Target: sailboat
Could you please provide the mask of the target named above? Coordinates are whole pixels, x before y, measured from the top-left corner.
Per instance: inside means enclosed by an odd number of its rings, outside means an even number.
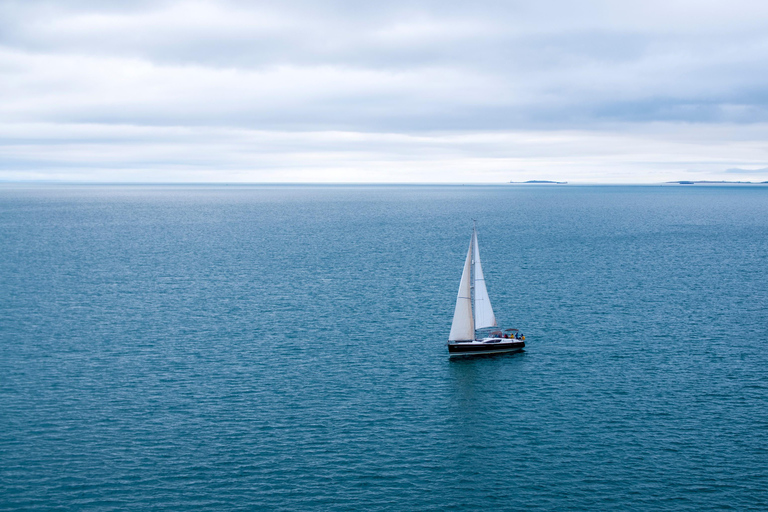
[[[525,337],[516,329],[499,329],[490,301],[482,269],[477,239],[476,225],[473,230],[463,270],[448,343],[449,356],[487,354],[520,351],[525,347]],[[478,338],[478,331],[485,334]]]

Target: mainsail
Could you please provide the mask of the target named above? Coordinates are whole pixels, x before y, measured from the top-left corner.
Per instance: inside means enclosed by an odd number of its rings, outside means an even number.
[[[474,316],[475,328],[478,329],[497,326],[496,318],[492,309],[485,282],[482,269],[477,240],[477,234],[475,229],[473,229],[474,263]]]
[[[474,340],[474,323],[472,313],[471,286],[471,272],[472,260],[473,238],[470,243],[461,279],[453,320],[450,334],[449,341],[470,341]]]

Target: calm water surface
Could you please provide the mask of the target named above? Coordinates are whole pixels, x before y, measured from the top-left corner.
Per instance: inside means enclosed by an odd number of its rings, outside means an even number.
[[[768,500],[768,187],[523,187],[1,186],[0,191],[0,509],[137,510],[766,510]],[[488,290],[499,321],[527,333],[528,348],[521,354],[449,361],[445,345],[473,217],[477,220]]]

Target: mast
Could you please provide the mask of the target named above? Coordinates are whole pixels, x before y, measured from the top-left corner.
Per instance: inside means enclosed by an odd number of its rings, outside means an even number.
[[[477,220],[473,219],[473,230],[472,235],[470,241],[470,250],[472,255],[471,260],[471,276],[470,287],[471,295],[470,293],[473,315],[473,325],[475,330],[477,327],[476,320],[474,315],[476,306],[475,303],[475,256],[474,256],[476,248],[476,221]],[[473,329],[473,340],[475,334]]]
[[[470,242],[470,246],[472,253],[472,278],[471,283],[473,314],[473,319],[475,327],[477,329],[477,324],[475,316],[476,310],[476,292],[475,288],[476,282],[476,271],[475,264],[476,262],[475,253],[477,249],[476,224],[476,220],[472,218],[473,224],[473,229],[471,238]]]

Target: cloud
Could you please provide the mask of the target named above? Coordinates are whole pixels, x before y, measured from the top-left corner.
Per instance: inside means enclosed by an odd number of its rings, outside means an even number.
[[[163,168],[173,177],[203,173],[271,180],[273,176],[320,181],[327,176],[351,176],[370,180],[430,181],[448,174],[459,181],[504,179],[505,168],[562,169],[569,177],[631,179],[638,163],[646,162],[653,177],[659,168],[684,173],[694,164],[703,172],[721,172],[729,166],[763,166],[768,158],[755,144],[768,121],[768,76],[761,70],[768,59],[767,4],[672,1],[624,2],[512,2],[394,1],[383,4],[337,1],[250,2],[231,0],[124,2],[6,0],[0,6],[0,111],[6,139],[0,141],[0,178],[17,177],[36,169],[67,173],[80,166],[84,177],[122,176],[128,166],[142,176],[141,169]],[[534,148],[521,156],[515,146],[519,134],[543,140],[557,155],[545,155]],[[400,174],[383,170],[403,152],[418,155]],[[20,145],[11,135],[32,127],[45,131]],[[711,134],[727,139],[725,152]],[[442,165],[455,170],[448,173],[432,172]],[[668,144],[668,137],[692,142]],[[319,139],[335,149],[314,146]],[[733,132],[746,138],[731,141]],[[107,141],[98,132],[113,134]]]
[[[763,168],[755,169],[749,169],[733,168],[723,171],[728,174],[747,175],[757,175],[764,176],[768,179],[768,167]]]
[[[140,182],[145,181],[277,182],[298,181],[325,182],[501,182],[543,178],[582,182],[652,183],[702,176],[712,180],[719,170],[737,165],[756,166],[765,157],[764,141],[768,131],[768,125],[701,126],[690,132],[673,123],[650,126],[617,126],[601,131],[566,131],[424,132],[412,134],[332,131],[265,131],[226,127],[182,127],[88,124],[8,124],[0,124],[0,175],[7,179],[41,178],[71,180]]]

